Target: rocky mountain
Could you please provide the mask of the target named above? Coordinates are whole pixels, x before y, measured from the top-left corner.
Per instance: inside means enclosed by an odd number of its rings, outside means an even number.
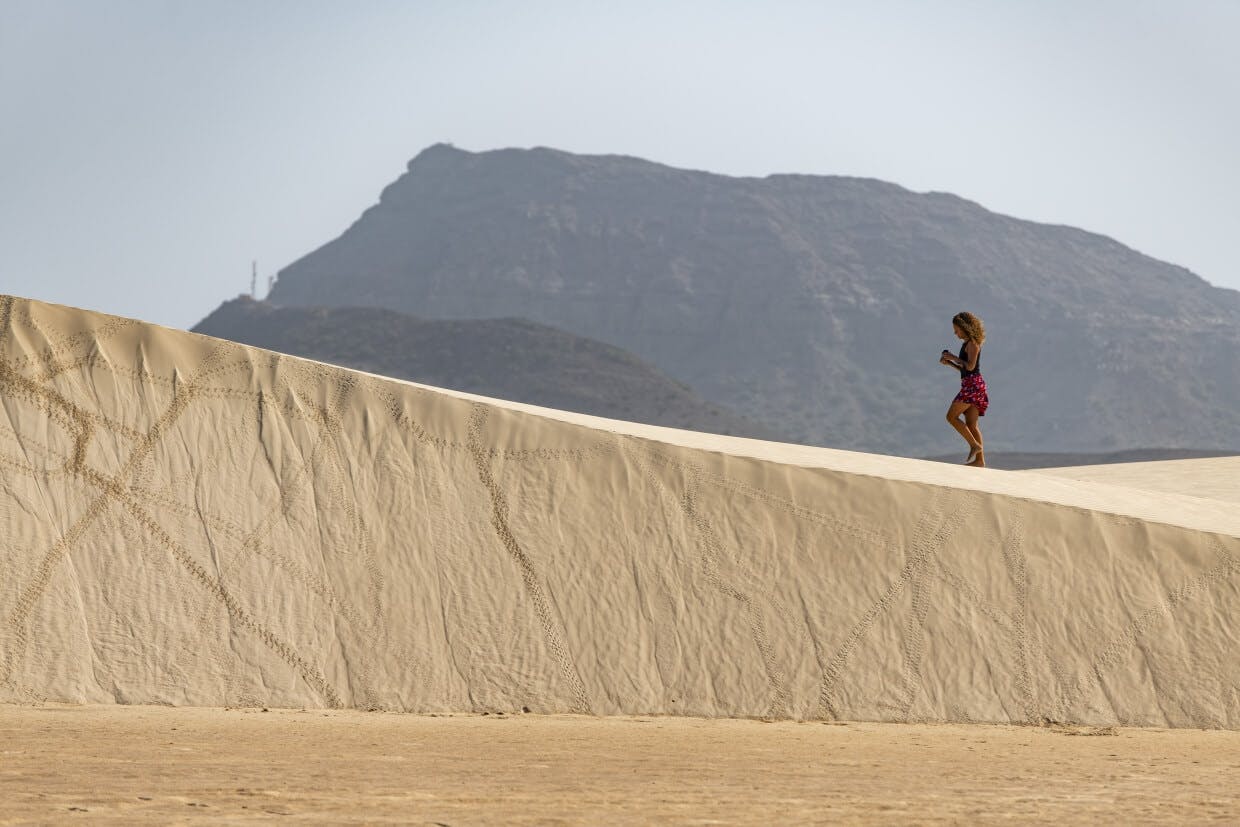
[[[1157,261],[1101,235],[1001,216],[951,194],[914,192],[878,180],[795,175],[740,178],[676,169],[629,157],[575,155],[547,149],[468,152],[440,144],[423,151],[344,234],[281,271],[270,300],[282,306],[380,306],[435,319],[523,317],[630,350],[712,401],[772,426],[797,441],[861,450],[923,455],[955,451],[962,443],[941,420],[958,378],[936,362],[940,348],[956,346],[949,317],[965,308],[984,318],[989,334],[982,361],[993,404],[984,422],[989,446],[1021,451],[1112,451],[1151,446],[1210,449],[1240,447],[1240,293],[1213,287],[1183,268]]]
[[[242,296],[224,304],[193,328],[193,332],[373,373],[498,398],[648,424],[767,439],[779,439],[776,432],[708,402],[638,358],[615,347],[521,319],[427,321],[393,311],[374,308],[280,308]]]

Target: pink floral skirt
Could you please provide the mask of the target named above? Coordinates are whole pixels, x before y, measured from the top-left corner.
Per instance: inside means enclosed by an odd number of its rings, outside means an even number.
[[[987,386],[981,374],[970,375],[961,379],[961,390],[955,397],[953,401],[962,402],[975,406],[978,410],[980,416],[984,416],[988,405]]]

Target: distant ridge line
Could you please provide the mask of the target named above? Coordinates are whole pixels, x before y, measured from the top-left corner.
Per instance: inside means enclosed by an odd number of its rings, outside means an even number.
[[[1079,466],[1214,458],[1219,457],[1240,456],[1240,450],[1201,450],[1166,448],[1149,448],[1100,453],[1046,452],[987,452],[986,459],[988,467],[1006,470],[1022,470]],[[962,458],[954,453],[923,458],[932,461],[958,464]]]

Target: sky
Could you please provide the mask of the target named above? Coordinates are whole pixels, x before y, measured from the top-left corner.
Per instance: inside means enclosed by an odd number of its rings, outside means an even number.
[[[269,276],[342,233],[425,146],[443,141],[470,151],[543,145],[574,152],[633,155],[672,165],[734,175],[797,173],[873,177],[920,191],[950,191],[1000,213],[1100,232],[1146,254],[1186,267],[1216,285],[1240,289],[1240,167],[1236,149],[1240,126],[1240,0],[943,0],[598,2],[223,0],[0,0],[0,291],[189,328],[224,300],[249,290],[252,260],[263,286]]]

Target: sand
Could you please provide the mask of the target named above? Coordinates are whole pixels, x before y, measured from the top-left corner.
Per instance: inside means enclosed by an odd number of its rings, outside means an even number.
[[[760,442],[622,423],[444,392],[73,308],[5,298],[0,313],[0,701],[14,703],[143,704],[601,715],[656,715],[814,720],[1240,728],[1240,509],[1225,501],[1080,480]]]
[[[1171,461],[1160,461],[1038,469],[1028,472],[1085,481],[1099,482],[1138,490],[1183,495],[1231,503],[1240,503],[1240,456],[1229,456]]]
[[[833,724],[675,718],[600,718],[573,716],[438,717],[346,711],[216,710],[107,706],[25,708],[0,705],[0,823],[115,824],[221,823],[584,824],[1032,823],[1231,823],[1240,807],[1240,732],[894,724]]]

